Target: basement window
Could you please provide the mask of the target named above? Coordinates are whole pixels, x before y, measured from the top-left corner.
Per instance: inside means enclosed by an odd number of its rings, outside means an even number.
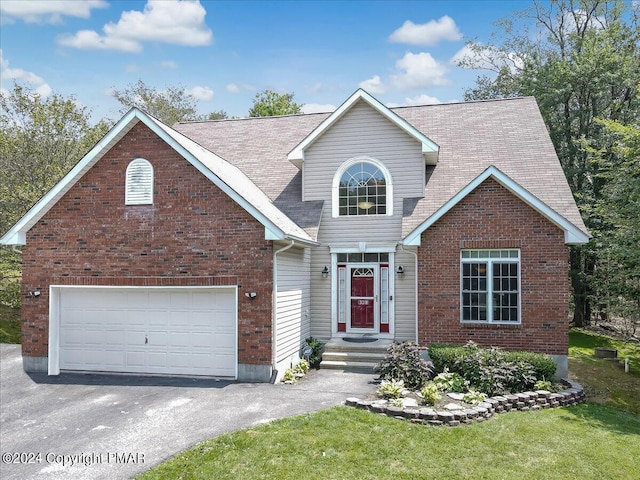
[[[141,158],[136,158],[130,162],[126,170],[125,205],[148,205],[153,204],[153,186],[154,174],[153,167],[149,161]]]

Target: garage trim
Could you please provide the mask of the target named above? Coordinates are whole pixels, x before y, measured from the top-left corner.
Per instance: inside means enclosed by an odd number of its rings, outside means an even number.
[[[231,286],[227,285],[221,286],[142,286],[120,285],[50,285],[49,292],[49,336],[48,359],[48,375],[60,375],[60,335],[61,313],[61,290],[82,288],[83,289],[116,289],[139,290],[226,290],[234,292],[235,355],[236,357],[234,379],[238,379],[238,353],[237,349],[238,339],[238,285]],[[134,375],[143,375],[145,374],[131,373]]]

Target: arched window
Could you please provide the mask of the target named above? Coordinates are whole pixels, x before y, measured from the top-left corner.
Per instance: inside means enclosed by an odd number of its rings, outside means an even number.
[[[126,172],[125,201],[125,205],[141,205],[153,203],[153,178],[154,176],[153,167],[149,161],[141,158],[138,158],[131,161],[127,167]]]
[[[366,157],[359,157],[348,161],[339,168],[334,178],[333,189],[333,216],[392,215],[392,187],[390,174],[382,163],[374,159]]]

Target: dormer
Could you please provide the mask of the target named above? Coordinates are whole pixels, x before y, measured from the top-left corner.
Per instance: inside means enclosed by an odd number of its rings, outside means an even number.
[[[288,155],[288,159],[301,170],[305,159],[305,151],[310,148],[313,144],[359,102],[365,102],[380,114],[416,140],[420,143],[425,165],[436,165],[438,158],[439,146],[410,124],[405,120],[396,114],[372,96],[362,89],[359,89],[351,96],[295,147]]]

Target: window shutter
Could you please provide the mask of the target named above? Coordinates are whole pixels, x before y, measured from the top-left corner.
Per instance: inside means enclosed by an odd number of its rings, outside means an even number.
[[[126,171],[126,178],[125,205],[140,205],[153,203],[153,167],[149,161],[139,158],[130,162]]]

